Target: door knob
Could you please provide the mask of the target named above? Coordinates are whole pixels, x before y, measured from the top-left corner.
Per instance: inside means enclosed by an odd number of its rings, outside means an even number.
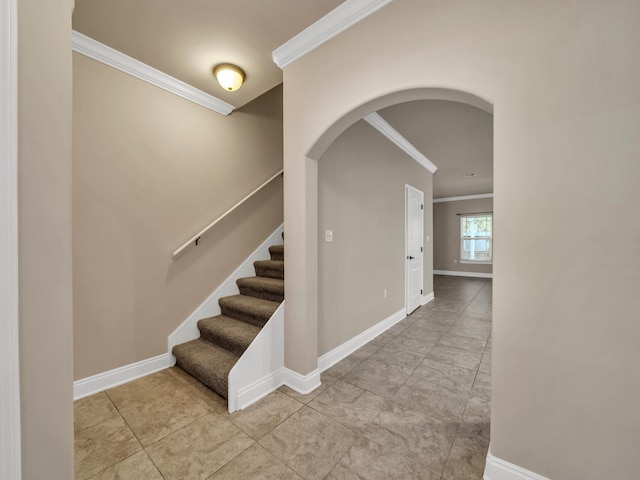
[[[407,259],[410,260],[414,259],[416,257],[410,256],[408,256]]]

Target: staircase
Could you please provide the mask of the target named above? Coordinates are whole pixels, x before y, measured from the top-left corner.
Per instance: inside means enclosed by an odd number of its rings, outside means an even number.
[[[197,324],[201,336],[197,339],[175,346],[172,351],[180,367],[226,399],[228,395],[228,379],[230,371],[284,299],[284,245],[269,246],[271,260],[254,261],[256,276],[236,280],[241,294],[220,298],[218,302],[222,313],[216,316],[199,320]]]

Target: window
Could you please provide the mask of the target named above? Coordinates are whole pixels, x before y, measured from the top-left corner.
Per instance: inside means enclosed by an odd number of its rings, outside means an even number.
[[[460,232],[461,237],[460,246],[460,263],[492,263],[492,214],[463,214],[460,219]]]

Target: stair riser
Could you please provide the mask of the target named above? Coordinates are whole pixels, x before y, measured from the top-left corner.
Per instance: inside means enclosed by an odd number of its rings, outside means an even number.
[[[190,365],[186,364],[182,364],[178,360],[177,365],[179,366],[188,373],[197,379],[202,383],[217,393],[222,397],[226,399],[228,398],[228,378],[219,378],[214,381],[210,381],[210,373],[206,374],[199,369],[193,369]]]
[[[271,260],[280,261],[284,261],[284,247],[282,246],[273,246],[269,248],[269,251],[271,259]]]
[[[244,352],[246,350],[246,346],[238,343],[233,342],[228,339],[209,331],[205,330],[200,330],[200,337],[205,340],[219,346],[223,346],[227,350],[236,355],[241,356]]]
[[[198,343],[202,346],[204,342],[200,339],[183,344],[177,345],[172,349],[172,353],[176,358],[178,366],[226,399],[228,395],[228,373],[230,369],[228,361],[223,365],[219,366],[215,361],[208,360],[204,360],[199,356],[202,352],[202,347],[197,348],[199,351],[194,352],[190,345]]]
[[[231,317],[261,327],[263,327],[269,319],[271,317],[264,318],[264,316],[255,314],[252,312],[248,312],[229,306],[221,305],[221,310],[223,315]]]
[[[239,289],[241,294],[254,297],[277,302],[282,302],[284,299],[284,293],[278,293],[280,292],[262,290],[244,286],[240,286]]]
[[[259,266],[255,266],[256,274],[257,276],[273,278],[280,279],[284,279],[284,271],[282,270]]]

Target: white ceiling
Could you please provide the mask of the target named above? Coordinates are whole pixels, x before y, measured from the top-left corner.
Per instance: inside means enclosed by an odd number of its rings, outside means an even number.
[[[423,100],[399,104],[379,111],[379,115],[403,136],[438,168],[434,175],[434,198],[438,198],[493,193],[493,116],[481,109],[465,104],[451,101],[433,100]],[[463,176],[474,173],[473,177]]]
[[[273,51],[341,4],[342,0],[76,0],[73,16],[73,29],[158,70],[239,108],[282,82],[282,70],[271,60]],[[480,194],[493,192],[493,117],[480,109],[456,102],[425,100],[396,105],[380,111],[379,115],[438,167],[434,177],[434,198]],[[218,85],[211,70],[217,63],[235,63],[246,71],[247,79],[242,88],[235,92],[227,92]],[[462,176],[474,172],[474,177]]]

